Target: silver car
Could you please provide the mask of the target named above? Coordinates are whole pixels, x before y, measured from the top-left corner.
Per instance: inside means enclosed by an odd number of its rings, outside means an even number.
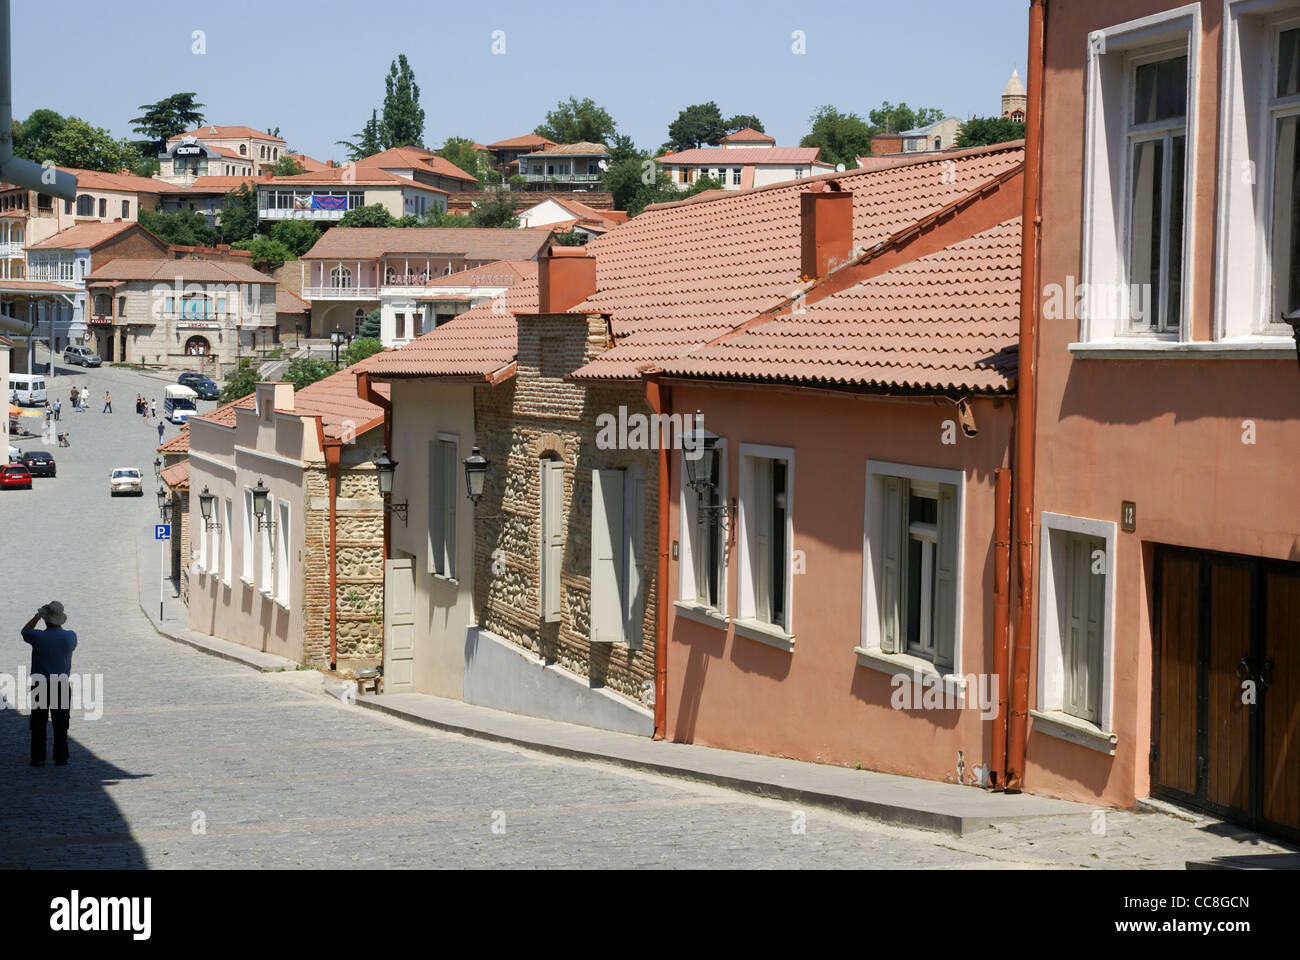
[[[110,480],[110,493],[112,497],[124,493],[132,493],[138,496],[143,496],[142,477],[141,471],[136,468],[115,468],[112,472]]]

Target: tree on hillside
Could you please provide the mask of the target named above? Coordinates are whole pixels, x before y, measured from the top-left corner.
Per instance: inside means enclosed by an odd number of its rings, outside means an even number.
[[[164,151],[168,139],[204,123],[203,104],[195,102],[196,92],[175,93],[153,104],[140,105],[142,115],[129,121],[133,126],[133,131],[146,137],[154,154]]]
[[[851,113],[843,113],[831,105],[822,105],[810,119],[811,131],[799,141],[801,147],[820,147],[819,160],[833,165],[842,163],[850,169],[855,166],[856,156],[869,155],[873,131],[861,116]]]
[[[869,111],[869,118],[873,133],[898,133],[925,126],[943,119],[945,115],[942,110],[928,108],[912,109],[905,103],[894,105],[886,101],[877,109]]]
[[[295,358],[290,360],[288,368],[284,375],[284,380],[293,384],[295,391],[300,390],[337,372],[334,365],[327,360],[308,358]]]
[[[373,336],[367,336],[363,334],[354,340],[342,353],[342,358],[344,366],[350,366],[382,351],[384,348],[377,334]]]
[[[716,103],[712,101],[706,103],[687,106],[668,127],[669,142],[675,151],[679,151],[696,148],[706,145],[717,145],[727,132],[724,120]]]
[[[615,122],[609,113],[587,97],[580,101],[573,96],[566,101],[560,101],[555,109],[547,113],[544,122],[535,128],[533,133],[561,144],[587,142],[604,144],[614,137],[617,131]]]
[[[213,246],[216,242],[216,231],[207,225],[205,218],[197,212],[187,210],[163,212],[151,211],[141,206],[138,213],[138,223],[165,243],[190,246],[196,245]]]
[[[389,74],[385,81],[386,91],[383,103],[381,124],[383,149],[405,146],[422,146],[423,140],[425,114],[419,103],[420,91],[405,54],[399,54],[399,58],[391,64]]]
[[[955,145],[962,148],[1002,143],[1025,138],[1025,126],[1023,122],[999,117],[976,117],[968,120],[963,123]]]
[[[470,175],[478,179],[483,179],[487,165],[483,154],[474,147],[474,141],[460,137],[448,137],[442,148],[434,152]]]
[[[342,146],[348,154],[348,159],[354,162],[381,152],[385,149],[383,145],[383,133],[377,110],[372,110],[372,116],[365,124],[360,132],[354,135],[353,139],[336,141],[336,145]]]
[[[227,404],[252,394],[258,381],[258,371],[251,358],[243,357],[239,360],[237,370],[227,376],[219,400],[219,404]]]
[[[222,243],[230,243],[251,240],[256,233],[258,224],[258,213],[256,193],[246,182],[236,190],[227,195],[224,206],[219,215],[219,229]]]
[[[734,133],[744,129],[750,128],[765,134],[765,129],[761,121],[757,116],[738,114],[727,120],[725,124],[727,134]]]
[[[626,210],[630,216],[635,216],[650,204],[676,201],[683,198],[683,193],[672,182],[665,171],[646,154],[642,153],[638,156],[631,156],[611,165],[603,177],[603,187],[613,195],[615,208]]]
[[[358,336],[364,339],[379,338],[381,335],[381,311],[378,307],[368,313],[358,329]]]
[[[253,268],[268,274],[294,257],[291,251],[282,243],[274,239],[266,238],[259,238],[231,244],[234,249],[251,251]]]
[[[396,218],[381,204],[376,203],[351,209],[347,211],[337,223],[337,227],[391,227],[396,225]]]
[[[94,127],[76,116],[64,117],[53,110],[41,109],[34,111],[25,121],[13,123],[14,148],[16,155],[40,163],[48,162],[58,166],[117,173],[122,167],[133,171],[141,166],[142,158],[138,148],[130,141],[114,139],[106,129]]]
[[[54,135],[62,129],[67,121],[62,115],[53,110],[43,108],[34,110],[24,121],[13,121],[14,154],[24,158],[33,159],[49,145]]]
[[[301,257],[320,239],[322,232],[319,226],[311,221],[290,219],[277,222],[270,231],[270,238],[282,244],[290,251],[291,258]]]
[[[274,176],[292,176],[306,172],[305,168],[294,158],[284,153],[270,168],[270,173]]]

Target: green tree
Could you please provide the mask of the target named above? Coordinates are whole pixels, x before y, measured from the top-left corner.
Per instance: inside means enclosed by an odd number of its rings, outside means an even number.
[[[873,134],[882,133],[898,133],[925,126],[945,118],[943,111],[930,108],[911,109],[905,102],[895,105],[886,101],[877,109],[868,112]]]
[[[589,235],[573,231],[554,234],[553,239],[556,244],[563,246],[584,246],[588,241]]]
[[[375,308],[367,314],[364,320],[358,330],[358,335],[364,339],[378,339],[381,335],[381,309]]]
[[[724,188],[722,183],[710,176],[705,175],[697,178],[687,190],[679,193],[677,199],[681,199],[693,196],[711,190],[719,190]]]
[[[385,81],[386,92],[383,104],[381,125],[383,149],[413,145],[422,146],[425,115],[419,104],[420,91],[405,54],[399,54],[399,58],[391,64],[389,74]]]
[[[288,368],[284,375],[284,380],[293,384],[295,390],[300,390],[331,375],[336,372],[334,365],[330,362],[325,360],[312,358],[294,358],[290,360]]]
[[[534,133],[561,144],[583,142],[606,143],[616,135],[616,123],[607,111],[593,102],[589,97],[580,101],[573,96],[566,101],[560,101],[555,109],[547,113],[544,122],[534,129]]]
[[[231,245],[234,249],[247,250],[252,253],[252,264],[255,269],[268,273],[294,258],[292,251],[282,243],[277,240],[268,238],[258,238],[250,240],[241,241]]]
[[[300,174],[306,172],[304,167],[296,160],[290,156],[284,153],[270,168],[270,173],[274,176],[291,176]]]
[[[160,212],[147,210],[142,206],[139,211],[138,218],[140,225],[168,244],[212,246],[216,241],[216,231],[207,225],[205,218],[197,212],[185,210],[179,211]]]
[[[321,237],[322,231],[314,222],[303,220],[281,220],[272,227],[270,234],[271,239],[281,244],[289,250],[291,255],[290,259],[296,259],[306,253]]]
[[[237,189],[226,195],[224,206],[219,215],[219,228],[222,242],[229,243],[251,240],[256,234],[258,223],[258,213],[256,193],[246,182]]]
[[[969,119],[963,123],[955,145],[962,148],[996,144],[1023,139],[1025,135],[1025,126],[1023,122],[1000,117],[979,117]]]
[[[127,140],[115,140],[106,129],[94,127],[82,119],[71,116],[65,118],[53,111],[37,110],[22,123],[14,125],[15,153],[38,163],[51,163],[58,166],[117,173],[121,168],[134,169],[140,165],[142,158],[138,148]]]
[[[258,381],[258,372],[251,359],[243,356],[239,361],[237,369],[226,378],[219,400],[220,404],[227,404],[252,394]]]
[[[15,154],[23,158],[33,159],[48,147],[54,135],[65,126],[67,119],[55,111],[43,108],[35,110],[23,121],[14,121],[13,126],[14,146]]]
[[[606,143],[610,153],[610,165],[630,158],[642,159],[647,155],[638,149],[630,136],[623,134],[614,134]]]
[[[476,204],[467,219],[476,227],[495,227],[515,229],[520,225],[515,213],[513,194],[505,191],[498,191]]]
[[[337,227],[391,227],[396,225],[396,218],[381,204],[376,203],[351,209],[347,211],[337,223]]]
[[[384,151],[382,125],[378,118],[378,110],[372,110],[372,116],[365,124],[360,132],[354,135],[353,139],[336,141],[336,145],[344,147],[350,161],[355,161]]]
[[[711,101],[707,103],[691,105],[683,109],[675,120],[668,126],[669,142],[675,151],[679,151],[696,148],[706,145],[717,145],[727,132],[726,125],[716,102]]]
[[[479,179],[483,178],[486,171],[486,163],[483,154],[474,147],[474,140],[458,137],[448,137],[441,149],[435,152],[463,171]]]
[[[615,207],[627,211],[630,216],[635,216],[650,204],[676,201],[683,198],[683,194],[663,170],[646,155],[629,157],[610,166],[603,178],[603,187],[613,194]]]
[[[368,336],[362,335],[355,339],[342,353],[343,362],[345,366],[350,366],[384,350],[381,340],[376,336]]]
[[[765,129],[760,119],[754,115],[748,115],[738,114],[727,120],[725,126],[728,134],[737,132],[744,129],[750,128],[765,134]]]
[[[168,139],[203,123],[202,104],[195,102],[196,93],[192,92],[174,94],[153,104],[140,105],[142,115],[129,121],[133,126],[133,131],[145,137],[149,143],[153,153],[159,153],[165,150]]]
[[[810,119],[811,131],[799,141],[801,147],[820,147],[819,160],[833,165],[843,163],[848,168],[854,168],[857,156],[869,155],[873,132],[864,119],[856,114],[841,112],[831,105],[822,105]]]

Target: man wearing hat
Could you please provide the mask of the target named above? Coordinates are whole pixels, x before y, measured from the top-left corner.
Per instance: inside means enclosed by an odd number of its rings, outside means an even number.
[[[22,639],[32,646],[31,674],[38,694],[30,716],[31,766],[43,766],[45,762],[46,724],[52,720],[54,729],[53,759],[56,765],[66,765],[68,758],[67,738],[71,708],[67,678],[71,672],[71,655],[77,644],[76,633],[62,627],[67,620],[62,603],[52,600],[40,608],[22,629]],[[45,621],[46,629],[34,629],[39,618]]]

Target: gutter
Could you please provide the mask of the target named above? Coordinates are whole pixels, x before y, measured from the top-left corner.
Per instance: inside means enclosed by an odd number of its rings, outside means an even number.
[[[658,444],[658,559],[655,590],[656,606],[655,693],[653,740],[666,740],[667,619],[668,614],[670,527],[669,523],[670,485],[668,451],[663,444]],[[645,381],[646,399],[654,415],[671,415],[671,391],[652,378]]]
[[[324,455],[327,467],[329,511],[329,662],[331,671],[337,668],[337,508],[338,478],[342,445],[341,441],[325,439],[321,417],[314,417],[319,442]]]

